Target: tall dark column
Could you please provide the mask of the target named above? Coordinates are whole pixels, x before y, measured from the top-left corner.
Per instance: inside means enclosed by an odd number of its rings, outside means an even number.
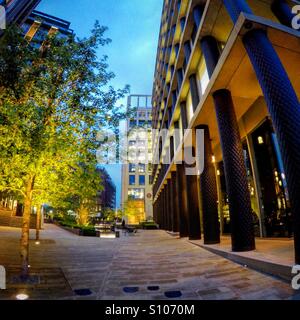
[[[221,143],[223,156],[227,190],[229,199],[229,203],[231,223],[232,251],[249,251],[255,249],[254,231],[252,218],[250,196],[248,188],[248,184],[246,170],[243,155],[242,147],[238,125],[234,109],[230,91],[224,89],[217,91],[213,94]]]
[[[200,44],[202,52],[204,56],[209,77],[210,79],[218,62],[220,56],[220,52],[219,47],[217,41],[214,37],[210,36],[205,36],[200,40]]]
[[[297,264],[300,264],[300,166],[300,114],[299,101],[287,74],[282,64],[265,31],[258,29],[254,29],[246,33],[243,38],[243,42],[252,64],[265,97],[267,105],[277,136],[283,161],[286,176],[291,208],[294,220],[295,259]],[[224,3],[231,3],[231,7],[235,5],[235,1],[231,0],[225,0]],[[246,2],[242,0],[238,2]]]
[[[153,204],[153,221],[157,222],[157,202],[156,202],[154,203]]]
[[[180,103],[180,108],[181,116],[182,126],[183,132],[186,128],[187,130],[188,125],[187,116],[186,103],[185,101]]]
[[[164,205],[164,230],[167,230],[168,228],[168,211],[167,194],[167,190],[165,185],[163,192],[164,192],[164,199],[163,197]]]
[[[204,7],[199,5],[198,5],[194,7],[193,11],[193,15],[194,21],[196,25],[197,29],[199,28],[203,13],[204,9]]]
[[[201,239],[201,234],[200,213],[198,197],[197,176],[195,169],[195,174],[191,175],[185,174],[187,190],[188,208],[188,220],[189,240],[196,240]],[[195,156],[194,148],[190,147],[186,147],[184,152],[188,151]],[[196,163],[192,165],[185,163],[185,169],[192,169],[196,167]]]
[[[168,182],[165,186],[166,192],[166,202],[167,214],[166,218],[167,216],[167,223],[166,230],[170,231],[171,229],[171,222],[170,205],[169,189],[169,185]]]
[[[241,12],[249,13],[251,14],[252,12],[250,8],[245,0],[223,0],[224,4],[230,16],[234,23],[236,22]]]
[[[291,9],[285,0],[274,0],[272,3],[271,8],[273,12],[280,22],[284,25],[291,27],[291,23],[293,18],[294,18],[294,14],[293,14]]]
[[[165,215],[164,200],[164,190],[162,190],[160,196],[161,213],[161,229],[164,230],[165,228]]]
[[[198,88],[197,83],[197,79],[195,74],[193,74],[189,77],[190,87],[191,95],[192,99],[193,111],[195,112],[196,109],[198,105],[200,100]]]
[[[178,201],[178,197],[176,187],[176,172],[172,172],[171,174],[171,178],[170,195],[172,206],[171,204],[172,223],[172,231],[175,232],[179,232],[179,214]]]
[[[155,221],[159,224],[159,228],[161,228],[161,212],[160,199],[160,195],[159,195],[156,202],[157,202],[157,221]]]
[[[179,217],[179,227],[180,237],[186,237],[189,235],[188,224],[188,216],[187,193],[186,184],[185,173],[185,169],[183,164],[177,164],[176,179],[176,186],[178,202]]]
[[[209,129],[207,125],[201,125],[194,128],[204,130],[204,170],[200,176],[201,194],[202,200],[203,220],[204,242],[206,244],[215,244],[220,242],[220,228],[218,216],[218,199],[216,179],[215,170],[212,160],[212,156],[213,156],[210,137]]]
[[[168,198],[168,231],[172,231],[173,229],[173,199],[171,197],[171,181],[170,178],[167,182]]]
[[[191,47],[190,40],[189,40],[185,42],[184,45],[184,52],[186,65],[188,65],[189,60],[191,53]]]

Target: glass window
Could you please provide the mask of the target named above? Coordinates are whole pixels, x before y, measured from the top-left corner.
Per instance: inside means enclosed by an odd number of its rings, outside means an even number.
[[[129,127],[130,125],[130,128],[135,127],[137,125],[136,120],[132,119],[130,121]]]
[[[146,143],[146,141],[144,140],[139,140],[137,141],[138,147],[145,147]]]
[[[132,189],[128,189],[128,198],[134,200],[143,200],[145,197],[145,190],[141,188],[136,188]]]
[[[129,172],[134,173],[132,172],[136,172],[136,165],[134,164],[129,164]]]
[[[129,185],[135,185],[135,176],[134,175],[130,175],[129,178]]]
[[[139,173],[145,173],[145,164],[139,164]]]
[[[145,185],[145,176],[144,175],[140,175],[139,178],[139,185]]]
[[[144,120],[139,120],[139,126],[142,126],[140,127],[145,126],[146,121]]]
[[[152,175],[149,175],[149,183],[151,186],[152,182]]]

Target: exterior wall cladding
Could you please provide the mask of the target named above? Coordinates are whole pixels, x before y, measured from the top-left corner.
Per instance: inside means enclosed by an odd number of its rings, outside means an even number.
[[[42,0],[4,0],[0,2],[1,6],[3,4],[6,9],[7,24],[16,23],[20,25],[25,21],[34,9],[40,2]]]
[[[295,1],[275,0],[266,1],[244,0],[164,0],[152,97],[153,129],[168,129],[167,137],[158,133],[153,140],[153,157],[161,160],[153,168],[153,200],[154,218],[162,229],[179,232],[180,236],[196,239],[203,237],[206,244],[220,243],[220,234],[231,234],[233,252],[255,250],[255,237],[294,237],[296,263],[300,264],[300,112],[299,104],[300,88],[297,72],[300,67],[300,50],[299,31],[292,28],[292,7]],[[195,142],[188,137],[198,129],[202,129],[204,139],[204,168],[202,173],[194,176],[186,175],[186,169],[194,165],[180,161],[181,155],[188,151],[198,155]],[[171,163],[165,163],[164,159],[171,157]],[[194,167],[200,162],[196,155]]]

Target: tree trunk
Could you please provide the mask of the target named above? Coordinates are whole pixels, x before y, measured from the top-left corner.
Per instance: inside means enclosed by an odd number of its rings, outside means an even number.
[[[41,207],[39,204],[37,207],[36,223],[36,241],[39,241],[40,240],[40,236],[41,222]]]
[[[83,204],[81,204],[78,210],[78,223],[79,225],[83,225],[84,226],[88,224],[89,215],[89,211],[87,207]]]
[[[22,271],[21,276],[25,278],[28,277],[29,269],[29,242],[30,220],[31,213],[32,199],[32,193],[34,182],[34,178],[32,178],[28,181],[25,194],[24,205],[23,221],[22,226],[22,231],[20,245],[20,250],[22,261]]]

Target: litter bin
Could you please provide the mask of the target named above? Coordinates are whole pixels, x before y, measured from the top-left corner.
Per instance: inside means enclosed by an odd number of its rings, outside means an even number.
[[[116,231],[115,234],[116,234],[116,238],[120,238],[120,231]]]

